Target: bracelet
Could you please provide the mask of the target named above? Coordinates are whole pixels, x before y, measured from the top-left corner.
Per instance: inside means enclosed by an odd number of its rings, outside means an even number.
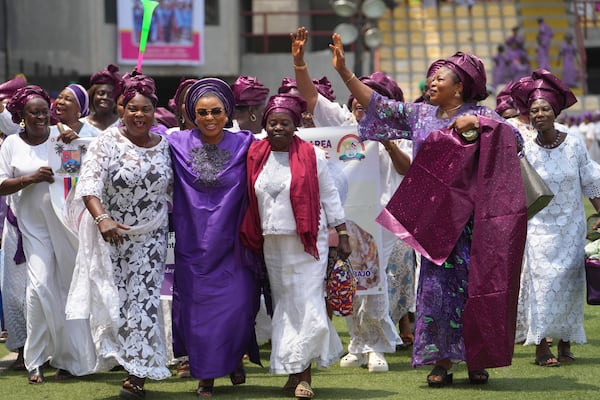
[[[347,230],[339,230],[341,231],[337,231],[338,236],[343,235],[349,236],[349,234]]]
[[[305,64],[300,66],[295,64],[294,65],[294,69],[297,70],[303,70],[307,69],[307,65]]]
[[[99,215],[94,218],[94,223],[97,225],[102,221],[111,217],[108,214],[104,213]]]
[[[20,187],[21,189],[25,188],[24,183],[23,176],[21,176],[20,179]]]
[[[343,83],[347,85],[349,82],[356,78],[356,77],[355,73],[352,73],[351,77],[347,79],[347,80]]]

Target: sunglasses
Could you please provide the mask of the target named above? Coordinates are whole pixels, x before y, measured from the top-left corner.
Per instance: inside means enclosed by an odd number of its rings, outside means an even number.
[[[206,117],[209,115],[213,116],[214,117],[219,116],[223,111],[223,109],[219,107],[218,108],[214,108],[209,110],[207,109],[199,109],[197,110],[197,114],[201,117]]]

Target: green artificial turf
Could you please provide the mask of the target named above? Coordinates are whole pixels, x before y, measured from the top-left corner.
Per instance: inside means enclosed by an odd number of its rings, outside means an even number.
[[[341,369],[338,364],[324,370],[314,370],[313,385],[317,399],[392,399],[429,400],[442,399],[493,400],[516,399],[523,400],[557,398],[564,399],[587,399],[598,398],[600,391],[600,307],[586,306],[585,324],[588,341],[587,345],[573,345],[572,349],[578,359],[572,364],[553,368],[541,367],[533,364],[535,347],[516,345],[513,366],[490,370],[490,383],[482,386],[469,385],[464,364],[455,365],[453,386],[436,390],[426,386],[426,378],[429,368],[411,369],[410,364],[410,351],[400,350],[387,356],[391,371],[384,373],[370,373],[365,369]],[[59,382],[53,380],[55,370],[49,369],[46,373],[47,382],[43,385],[28,385],[25,372],[7,371],[0,375],[1,400],[32,399],[62,400],[67,399],[116,399],[122,380],[125,376],[124,372],[110,372]],[[233,387],[227,377],[215,380],[215,399],[286,399],[281,389],[287,377],[273,375],[268,372],[268,360],[269,348],[266,344],[260,349],[265,369],[246,362],[247,384]],[[150,381],[146,384],[147,394],[146,399],[194,399],[197,384],[196,380],[173,377],[160,382]],[[345,320],[336,317],[334,322],[345,345],[349,340]]]
[[[578,359],[572,364],[553,368],[541,367],[534,364],[535,346],[516,345],[513,366],[490,370],[490,380],[488,385],[474,386],[469,384],[464,364],[457,364],[454,369],[454,382],[452,386],[440,389],[427,388],[426,379],[429,368],[411,369],[410,364],[410,350],[401,350],[386,356],[391,370],[386,373],[370,373],[365,369],[341,369],[337,363],[328,369],[313,371],[313,386],[317,399],[396,399],[419,400],[453,399],[468,400],[494,400],[517,399],[522,400],[545,399],[600,399],[600,306],[585,306],[585,327],[589,342],[584,345],[573,345],[572,350]],[[43,385],[28,385],[25,372],[6,371],[0,375],[0,400],[38,399],[55,400],[75,399],[94,400],[117,399],[121,381],[125,376],[125,372],[109,372],[73,379],[60,383],[53,380],[55,371],[49,368],[46,372],[47,383]],[[269,346],[265,345],[260,349],[264,368],[246,362],[247,384],[233,387],[227,377],[215,380],[215,399],[290,399],[281,390],[287,377],[268,373]],[[197,380],[173,377],[160,382],[147,381],[147,400],[194,399]],[[341,318],[335,318],[334,323],[346,347],[349,339],[345,321]],[[8,354],[3,344],[0,348],[0,358]],[[586,200],[586,214],[594,211]],[[551,349],[556,353],[556,346]]]

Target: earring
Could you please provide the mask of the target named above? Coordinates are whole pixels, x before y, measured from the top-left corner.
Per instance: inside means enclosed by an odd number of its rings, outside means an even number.
[[[25,127],[25,123],[24,119],[22,119],[19,124],[19,125],[23,130]]]
[[[78,114],[78,119],[81,118],[81,114],[79,111],[78,113],[77,116]]]
[[[460,97],[460,93],[457,91],[456,91],[454,96],[458,98]]]
[[[255,114],[254,113],[250,113],[250,118],[249,116],[250,121],[255,122],[257,119]]]
[[[180,116],[179,121],[181,125],[184,125],[185,124],[185,120],[183,116]]]

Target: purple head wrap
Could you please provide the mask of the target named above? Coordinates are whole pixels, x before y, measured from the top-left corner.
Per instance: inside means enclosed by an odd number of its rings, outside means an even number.
[[[511,92],[514,84],[511,80],[496,96],[496,107],[495,111],[501,116],[506,110],[510,109],[519,110],[513,98]]]
[[[256,77],[248,76],[239,76],[231,86],[234,95],[236,107],[244,107],[264,104],[270,90],[260,81]]]
[[[90,85],[103,84],[108,84],[113,86],[113,95],[115,99],[120,95],[123,88],[123,81],[121,76],[119,73],[119,67],[110,63],[106,68],[93,74],[90,78]]]
[[[81,116],[87,116],[89,113],[89,96],[87,92],[84,87],[78,84],[71,84],[64,88],[71,91],[74,95],[77,101],[80,110]]]
[[[325,76],[318,80],[314,78],[312,81],[316,89],[319,93],[330,101],[335,101],[336,97],[334,93],[332,85],[330,81]]]
[[[12,79],[0,84],[0,101],[13,96],[18,89],[23,87],[27,85],[26,77],[22,74],[19,74]]]
[[[430,64],[430,65],[427,71],[426,77],[429,78],[433,76],[439,69],[440,67],[445,65],[445,60],[441,59],[439,59]]]
[[[229,84],[218,78],[203,78],[191,85],[187,93],[187,96],[185,101],[186,113],[190,121],[195,121],[196,105],[199,99],[208,94],[212,94],[219,98],[223,104],[228,118],[225,128],[229,128],[233,126],[233,122],[235,110],[235,101],[233,93]]]
[[[7,110],[11,113],[13,123],[19,123],[23,118],[23,110],[28,101],[35,97],[39,97],[45,100],[50,108],[51,102],[50,97],[46,91],[37,85],[29,85],[18,89],[6,105]]]
[[[463,97],[464,101],[469,103],[484,100],[488,95],[486,84],[486,74],[483,62],[476,56],[468,53],[458,52],[446,59],[443,64],[455,73],[463,84]]]
[[[168,104],[171,109],[176,115],[180,115],[180,107],[183,102],[183,96],[187,88],[197,81],[197,79],[186,79],[181,81],[172,99],[170,99]]]
[[[268,115],[274,112],[282,112],[291,116],[296,127],[302,126],[302,114],[307,108],[306,102],[302,97],[288,93],[281,93],[270,97],[265,108],[262,120],[262,128],[266,126]]]
[[[295,79],[288,77],[284,77],[282,80],[280,87],[278,89],[278,93],[288,93],[292,91],[293,90],[298,90],[297,88],[297,84]]]
[[[378,71],[366,76],[361,76],[359,80],[376,92],[390,99],[403,102],[404,98],[402,90],[394,80],[383,72]],[[355,96],[351,95],[350,96],[347,104],[350,109]]]
[[[155,93],[155,83],[152,78],[143,74],[134,71],[127,79],[124,79],[124,85],[122,93],[123,99],[123,107],[134,97],[138,94],[140,94],[150,99],[154,107],[156,108],[158,103],[158,99]]]
[[[578,102],[575,96],[568,86],[563,83],[560,79],[547,70],[539,69],[532,73],[530,80],[521,79],[518,83],[524,82],[515,89],[515,94],[523,104],[526,104],[528,115],[530,106],[535,100],[542,99],[547,101],[551,106],[554,112],[555,116],[559,115],[561,111]]]

